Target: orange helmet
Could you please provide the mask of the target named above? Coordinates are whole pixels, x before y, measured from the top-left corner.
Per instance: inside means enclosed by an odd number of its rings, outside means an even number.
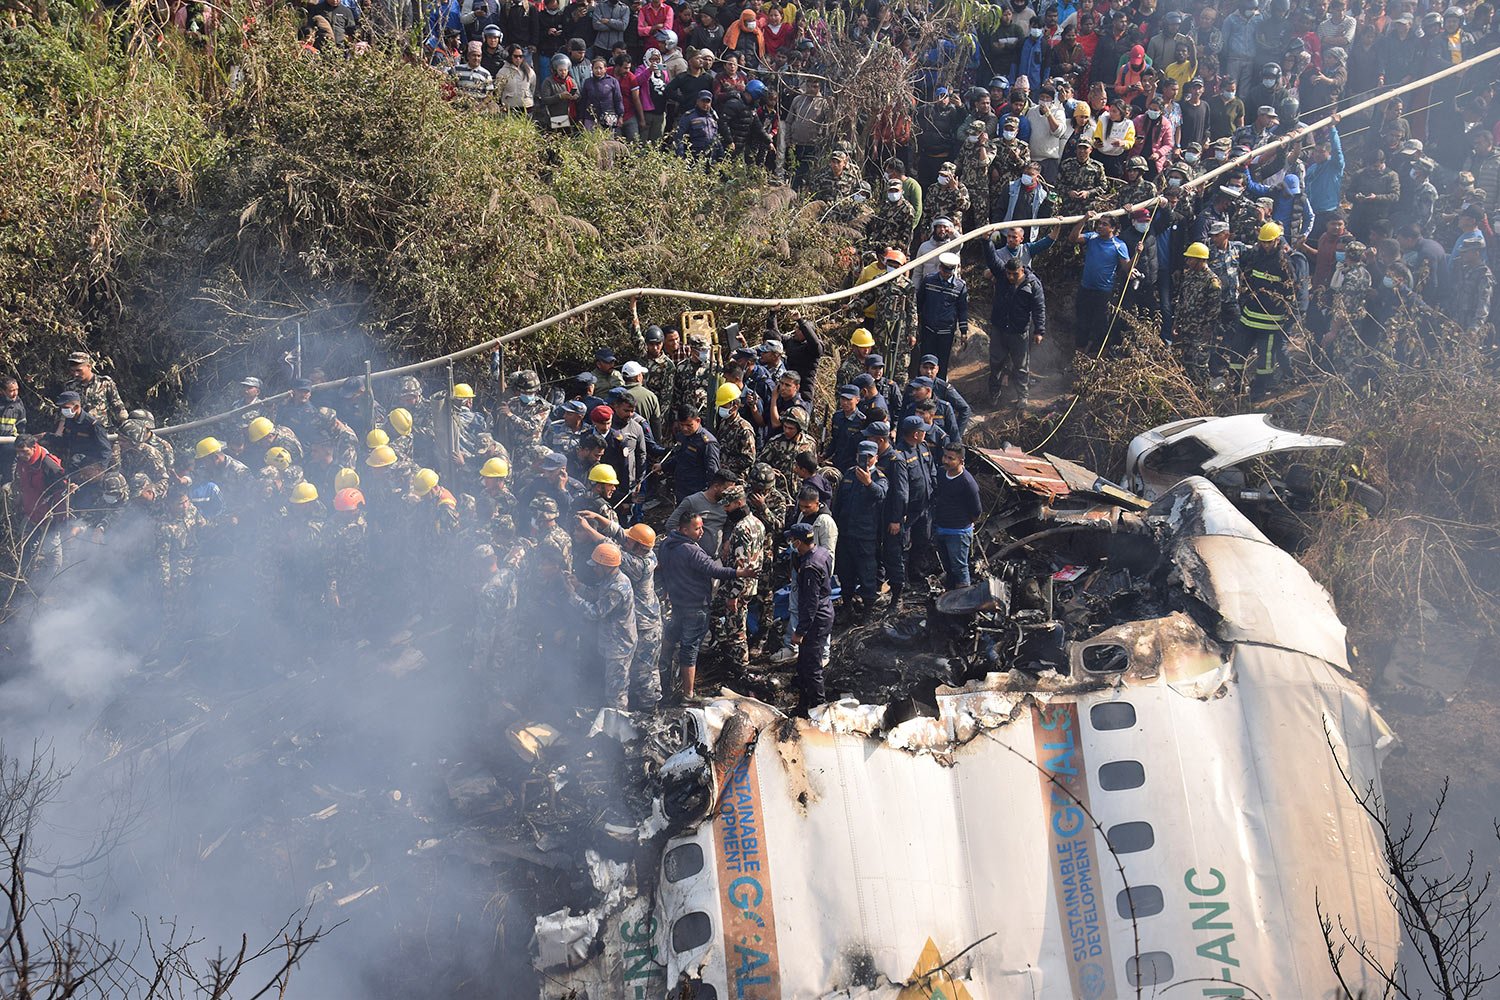
[[[903,251],[893,248],[887,248],[883,255],[883,260],[887,262],[894,262],[899,266],[905,265],[908,260],[907,256]]]
[[[654,545],[656,538],[656,533],[648,524],[638,523],[625,530],[624,535],[631,540],[648,548]]]
[[[335,510],[343,512],[352,511],[365,504],[365,500],[361,491],[352,487],[339,490],[335,496],[334,505]]]

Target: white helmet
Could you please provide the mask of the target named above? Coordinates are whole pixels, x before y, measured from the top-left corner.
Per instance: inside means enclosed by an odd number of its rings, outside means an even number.
[[[661,28],[654,31],[654,36],[662,45],[667,50],[675,49],[678,44],[678,36],[676,32],[670,29]]]

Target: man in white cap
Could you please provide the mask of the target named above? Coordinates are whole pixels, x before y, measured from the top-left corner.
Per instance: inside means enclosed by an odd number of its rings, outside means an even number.
[[[932,354],[939,359],[939,376],[946,378],[955,337],[968,338],[968,293],[966,285],[958,273],[960,262],[959,254],[949,251],[940,255],[938,273],[924,280],[917,292],[916,305],[918,316],[918,345],[920,354]]]
[[[661,402],[654,392],[644,385],[645,368],[639,361],[629,360],[619,370],[625,390],[635,402],[635,413],[644,419],[651,428],[654,436],[659,433],[662,410]]]

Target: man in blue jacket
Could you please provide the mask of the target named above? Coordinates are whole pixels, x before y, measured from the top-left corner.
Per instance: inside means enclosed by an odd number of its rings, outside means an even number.
[[[832,514],[838,526],[838,544],[843,550],[838,557],[838,566],[845,567],[843,579],[855,618],[862,619],[875,607],[879,582],[878,569],[878,549],[883,526],[883,511],[889,483],[877,464],[881,446],[875,441],[863,441],[858,446],[856,460],[841,483],[833,501]]]
[[[663,543],[660,554],[660,579],[663,591],[672,604],[665,630],[661,671],[669,676],[675,660],[678,668],[678,695],[683,702],[696,699],[694,686],[697,660],[702,642],[708,630],[708,612],[714,581],[756,576],[756,567],[727,567],[709,557],[698,545],[704,531],[702,514],[688,513]]]
[[[988,389],[992,402],[998,403],[1006,385],[1014,386],[1018,405],[1028,399],[1031,375],[1029,369],[1029,353],[1032,345],[1041,343],[1046,331],[1045,293],[1042,284],[1033,271],[1023,266],[1019,259],[1012,257],[997,267],[992,252],[990,268],[996,279],[990,318],[989,374]]]
[[[799,605],[802,611],[793,641],[798,646],[797,669],[797,682],[799,690],[798,715],[806,717],[812,707],[826,701],[823,673],[825,663],[823,649],[832,629],[834,614],[832,599],[833,558],[829,550],[817,544],[811,524],[795,523],[784,532],[795,549],[794,559]]]

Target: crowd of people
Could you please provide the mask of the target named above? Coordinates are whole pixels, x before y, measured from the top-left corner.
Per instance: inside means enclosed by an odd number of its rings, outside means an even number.
[[[972,408],[949,378],[954,348],[970,334],[968,274],[989,296],[989,403],[1028,398],[1031,349],[1048,334],[1044,273],[1069,283],[1076,348],[1104,354],[1128,312],[1154,322],[1196,377],[1265,394],[1282,372],[1289,335],[1306,330],[1308,353],[1375,388],[1385,365],[1423,365],[1442,337],[1489,338],[1491,216],[1500,197],[1500,100],[1487,64],[1346,119],[1339,106],[1493,49],[1497,31],[1489,4],[1424,11],[1419,0],[1241,1],[1224,16],[1205,3],[1008,1],[982,32],[932,36],[941,13],[876,2],[863,7],[670,3],[444,0],[429,19],[428,59],[451,79],[455,98],[532,116],[542,129],[600,128],[711,161],[742,151],[847,227],[863,256],[850,279],[862,284],[981,225],[1015,223],[851,299],[847,325],[773,314],[763,343],[729,345],[713,331],[667,324],[634,330],[625,359],[603,348],[588,371],[556,381],[523,369],[492,385],[346,381],[333,393],[314,388],[327,378],[243,379],[219,408],[239,411],[202,437],[169,439],[78,351],[43,413],[28,412],[15,378],[0,383],[0,468],[27,566],[61,566],[81,545],[112,542],[145,567],[164,616],[179,614],[197,578],[262,573],[271,617],[306,634],[349,635],[415,606],[460,622],[475,671],[518,659],[597,681],[602,702],[627,708],[695,697],[699,651],[716,648],[730,671],[795,668],[801,710],[820,702],[834,613],[858,622],[926,592],[933,573],[948,587],[966,586],[981,497],[963,444]],[[897,48],[911,61],[913,91],[867,139],[832,132],[832,46]],[[355,0],[323,0],[307,9],[308,46],[326,53],[357,40],[368,17]],[[825,354],[837,360],[831,398],[816,399],[815,375]],[[1246,162],[1198,184],[1202,172],[1242,156]],[[1073,226],[1035,226],[1052,215],[1081,215]],[[390,579],[417,582],[398,603]]]
[[[44,419],[27,413],[11,380],[4,415],[14,433],[11,506],[30,575],[57,568],[101,544],[138,568],[170,631],[206,581],[222,585],[254,568],[255,593],[277,626],[299,636],[354,636],[418,610],[463,624],[471,668],[489,675],[514,662],[545,663],[598,688],[605,704],[646,709],[663,696],[693,699],[699,650],[711,643],[730,670],[795,668],[802,710],[821,702],[836,597],[854,621],[926,590],[935,558],[949,587],[969,583],[969,552],[981,500],[960,441],[970,408],[927,356],[904,385],[888,378],[882,357],[856,347],[826,434],[812,427],[810,385],[824,346],[809,321],[798,320],[785,343],[772,338],[716,363],[708,332],[651,326],[638,332],[638,353],[622,364],[613,350],[601,349],[590,369],[546,388],[535,370],[514,371],[484,396],[463,382],[429,395],[415,376],[401,377],[383,401],[357,376],[324,396],[308,378],[291,380],[286,397],[265,406],[261,378],[247,375],[237,387],[235,416],[181,451],[157,433],[151,413],[130,408],[85,352],[72,355],[70,377]],[[415,576],[420,596],[393,593],[389,580]]]
[[[758,165],[826,206],[826,217],[858,233],[864,279],[980,225],[1018,223],[988,246],[971,245],[957,264],[931,263],[910,279],[885,285],[860,304],[895,375],[915,375],[912,358],[934,354],[945,377],[953,344],[968,333],[965,270],[992,274],[989,396],[1026,401],[1031,383],[1030,351],[1046,334],[1045,288],[1033,263],[1047,251],[1084,258],[1075,312],[1079,349],[1097,351],[1113,343],[1120,309],[1154,320],[1195,374],[1265,396],[1285,367],[1288,329],[1304,323],[1318,359],[1368,381],[1388,358],[1404,363],[1428,354],[1445,319],[1472,338],[1489,329],[1491,215],[1500,200],[1500,112],[1494,67],[1482,65],[1313,132],[1304,123],[1494,49],[1500,32],[1490,3],[1427,9],[1428,0],[1232,0],[1221,9],[1197,0],[1062,0],[1033,7],[1029,0],[1006,0],[982,28],[966,30],[944,9],[889,3],[740,4],[445,0],[428,11],[426,59],[451,80],[455,96],[485,109],[529,115],[546,131],[603,130],[631,142],[656,142],[713,164],[730,155]],[[872,122],[850,124],[839,113],[847,55],[886,46],[900,53],[913,86]],[[358,0],[326,0],[308,12],[307,30],[324,52],[356,35],[337,30]],[[1129,217],[1070,232],[1027,225],[1035,219],[1135,206]],[[1290,136],[1295,138],[1202,186],[1192,184],[1204,172]]]

